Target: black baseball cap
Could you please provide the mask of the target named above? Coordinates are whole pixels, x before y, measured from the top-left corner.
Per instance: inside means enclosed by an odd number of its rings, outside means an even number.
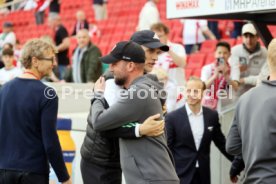
[[[11,22],[4,22],[3,25],[3,27],[8,28],[13,27],[13,23]]]
[[[135,42],[148,48],[154,49],[159,48],[161,50],[166,52],[169,51],[169,47],[166,45],[160,42],[160,41],[154,32],[150,30],[141,30],[143,31],[138,31],[136,32],[132,35],[130,40],[134,41]]]
[[[100,61],[107,64],[111,64],[121,60],[133,62],[138,63],[145,63],[145,53],[141,46],[139,44],[135,43],[132,41],[121,41],[123,42],[118,42],[109,54],[103,57],[100,57]]]

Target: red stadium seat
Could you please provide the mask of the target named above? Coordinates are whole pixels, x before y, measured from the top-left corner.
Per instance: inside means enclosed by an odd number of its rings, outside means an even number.
[[[190,76],[192,76],[192,74],[193,70],[191,69],[187,69],[189,68],[185,69],[186,80],[189,80]]]
[[[205,60],[205,64],[203,65],[206,65],[214,62],[215,58],[214,53],[209,53],[206,58]]]
[[[197,69],[193,71],[193,76],[200,77],[201,77],[201,68],[199,69]]]
[[[206,56],[206,54],[204,53],[193,53],[195,54],[190,54],[187,59],[188,62],[186,68],[192,69],[196,69],[201,68],[204,64]]]
[[[232,48],[236,43],[236,39],[232,38],[228,38],[230,39],[222,39],[219,41],[224,41],[229,43]]]
[[[217,40],[207,40],[203,42],[201,46],[200,51],[202,53],[212,53],[214,52],[216,48]]]

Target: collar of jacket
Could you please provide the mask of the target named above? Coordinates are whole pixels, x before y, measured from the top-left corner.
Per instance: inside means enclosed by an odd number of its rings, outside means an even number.
[[[252,54],[258,52],[261,48],[260,43],[258,42],[255,49],[252,51],[248,50],[245,44],[243,42],[243,47],[248,53]]]

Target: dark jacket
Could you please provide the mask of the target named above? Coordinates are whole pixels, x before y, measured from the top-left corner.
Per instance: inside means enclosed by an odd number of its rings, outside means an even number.
[[[234,158],[225,152],[225,144],[226,140],[221,130],[219,120],[218,113],[215,111],[205,107],[203,107],[204,131],[202,139],[200,145],[199,150],[197,150],[195,144],[187,113],[185,105],[184,106],[168,114],[165,118],[166,129],[167,133],[168,145],[173,155],[175,161],[176,169],[181,184],[190,184],[193,178],[194,174],[196,170],[196,163],[198,160],[200,176],[200,180],[205,184],[210,184],[210,149],[211,141],[213,141],[218,148],[228,159],[232,160]]]
[[[118,138],[108,138],[101,135],[101,132],[96,132],[93,128],[91,123],[87,123],[86,135],[84,141],[81,148],[81,154],[82,158],[90,162],[95,163],[101,165],[113,167],[120,167],[119,149],[119,145]],[[106,102],[105,104],[105,108],[109,108]],[[89,116],[90,118],[90,113]]]
[[[100,61],[99,62],[99,57],[101,57],[101,52],[99,48],[91,43],[88,45],[88,49],[84,52],[81,62],[81,78],[84,83],[89,82],[94,82],[101,76],[102,72],[102,65]],[[73,80],[73,76],[72,69],[70,66],[66,72],[64,78],[66,82],[74,82]]]
[[[240,174],[244,169],[245,167],[244,162],[241,155],[237,156],[235,156],[233,161],[232,162],[231,168],[230,171],[230,177],[234,177],[238,175],[240,175]]]
[[[107,3],[107,0],[93,0],[93,4],[97,4],[102,5],[105,3]]]
[[[96,132],[92,127],[92,123],[88,121],[85,138],[81,148],[81,153],[82,159],[86,159],[84,160],[100,165],[111,167],[116,167],[121,170],[120,165],[119,149],[119,145],[118,138],[136,139],[135,131],[135,127],[121,127],[107,131],[100,132]],[[105,101],[104,107],[109,109],[109,104]],[[109,72],[109,79],[113,78],[112,77]],[[91,117],[91,111],[90,109],[90,113],[87,117]]]
[[[80,29],[87,29],[88,31],[89,27],[89,24],[87,20],[84,20],[83,25],[84,26]],[[72,36],[76,35],[77,33],[78,20],[75,24],[72,34]]]

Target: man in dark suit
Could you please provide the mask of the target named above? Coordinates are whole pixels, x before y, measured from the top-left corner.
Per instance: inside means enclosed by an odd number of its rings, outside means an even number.
[[[218,113],[215,111],[205,107],[202,108],[201,101],[205,85],[200,79],[192,78],[187,83],[187,100],[185,106],[182,107],[168,114],[165,119],[168,143],[168,145],[173,155],[175,161],[176,171],[181,182],[181,184],[210,184],[210,149],[211,141],[213,141],[220,151],[230,160],[232,160],[232,156],[228,155],[225,150],[225,138],[221,130],[219,120]]]
[[[89,24],[87,20],[84,12],[80,10],[76,13],[76,22],[73,30],[72,35],[73,36],[77,35],[78,31],[83,30],[81,29],[85,29],[89,30]]]

